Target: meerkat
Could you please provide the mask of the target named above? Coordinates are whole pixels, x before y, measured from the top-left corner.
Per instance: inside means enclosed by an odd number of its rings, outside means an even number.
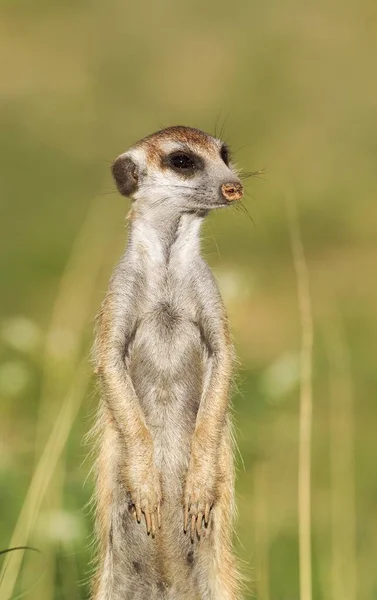
[[[228,147],[222,141],[199,130],[175,125],[144,138],[115,160],[112,171],[119,193],[132,199],[132,214],[127,248],[114,272],[98,318],[94,357],[102,392],[98,422],[101,438],[97,469],[96,502],[97,532],[99,548],[98,567],[93,586],[92,600],[240,600],[239,579],[232,547],[233,520],[235,511],[232,430],[230,410],[230,386],[234,355],[225,309],[214,276],[200,253],[200,229],[204,218],[210,211],[228,206],[243,197],[242,183],[230,161]]]

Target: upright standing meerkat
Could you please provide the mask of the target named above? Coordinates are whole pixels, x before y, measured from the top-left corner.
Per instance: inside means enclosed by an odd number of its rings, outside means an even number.
[[[228,147],[221,141],[199,130],[176,125],[142,139],[114,161],[112,170],[119,192],[133,200],[131,224],[127,248],[112,276],[108,292],[98,317],[95,351],[96,370],[102,385],[102,398],[98,421],[101,439],[97,468],[96,508],[99,548],[98,567],[93,586],[93,600],[235,600],[240,598],[237,573],[232,548],[233,519],[235,510],[232,429],[229,407],[233,352],[225,310],[214,276],[200,254],[200,230],[203,219],[211,210],[227,206],[243,197],[242,185],[229,159]]]

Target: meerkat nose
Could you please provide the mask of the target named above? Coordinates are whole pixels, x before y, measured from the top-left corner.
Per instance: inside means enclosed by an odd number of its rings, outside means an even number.
[[[231,182],[221,185],[221,191],[223,196],[226,200],[230,202],[238,200],[242,198],[243,194],[243,187],[241,183],[237,182]]]

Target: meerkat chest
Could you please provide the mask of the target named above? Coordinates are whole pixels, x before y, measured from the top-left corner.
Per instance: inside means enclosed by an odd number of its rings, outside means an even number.
[[[195,282],[187,265],[175,262],[171,264],[159,264],[149,265],[144,278],[143,293],[139,308],[140,309],[139,320],[143,320],[152,316],[162,325],[172,327],[184,321],[195,321],[197,313],[197,304]]]
[[[183,285],[178,286],[167,283],[164,289],[146,294],[142,309],[139,316],[139,324],[146,324],[157,332],[161,332],[165,339],[175,337],[178,331],[189,328],[192,326],[197,327],[197,322],[198,308],[195,299],[195,295],[191,287]]]
[[[176,298],[167,294],[155,299],[144,313],[139,321],[135,335],[129,355],[131,366],[131,371],[135,380],[146,385],[152,381],[154,385],[166,391],[173,388],[176,382],[183,382],[187,376],[187,369],[188,363],[193,372],[201,372],[202,364],[202,343],[199,326],[195,319],[195,311],[193,306],[184,306],[181,301],[177,302]]]
[[[179,370],[187,367],[187,359],[190,355],[195,364],[200,359],[201,353],[201,344],[200,333],[197,321],[198,309],[194,282],[183,273],[172,271],[167,268],[160,271],[156,268],[151,277],[145,281],[144,296],[139,304],[138,325],[131,351],[132,361],[141,365],[149,364],[161,372],[173,372],[178,375]]]

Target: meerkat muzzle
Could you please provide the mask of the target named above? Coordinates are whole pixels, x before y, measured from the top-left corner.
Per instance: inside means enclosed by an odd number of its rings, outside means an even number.
[[[221,185],[221,191],[224,198],[229,202],[236,201],[242,198],[243,194],[243,187],[241,183],[235,182],[233,183],[229,183]]]

